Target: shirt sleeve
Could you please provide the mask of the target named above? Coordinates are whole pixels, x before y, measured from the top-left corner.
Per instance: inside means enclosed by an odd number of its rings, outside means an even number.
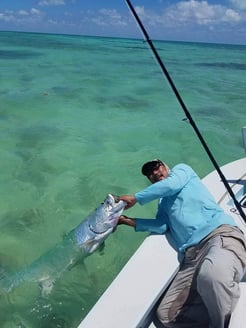
[[[136,199],[138,203],[142,205],[156,199],[174,195],[180,191],[188,182],[192,177],[196,175],[192,168],[185,164],[179,164],[174,167],[170,172],[168,177],[162,180],[151,185],[145,189],[135,194]]]

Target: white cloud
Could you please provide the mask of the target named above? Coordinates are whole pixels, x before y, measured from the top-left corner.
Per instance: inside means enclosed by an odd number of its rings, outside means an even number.
[[[234,6],[234,7],[239,9],[240,10],[246,10],[246,0],[230,0],[230,1]]]
[[[164,15],[157,14],[148,10],[146,10],[144,6],[136,6],[135,9],[137,13],[141,18],[142,19],[146,21],[151,25],[163,24],[164,22]]]
[[[17,14],[21,16],[28,16],[28,12],[25,10],[19,10]]]
[[[40,15],[41,13],[42,12],[34,8],[31,8],[30,13],[34,15]]]
[[[9,11],[4,11],[6,12],[0,12],[0,21],[6,22],[10,22],[14,20],[15,18],[13,14]]]
[[[136,6],[135,9],[136,13],[140,16],[144,17],[146,14],[144,6]]]
[[[177,4],[176,8],[183,19],[187,23],[193,21],[200,25],[217,25],[223,22],[232,23],[240,21],[240,15],[235,11],[231,9],[230,10],[220,5],[211,5],[206,1],[202,1],[191,0],[188,2],[183,1]],[[176,20],[178,17],[176,14]]]
[[[236,23],[241,21],[241,17],[240,14],[231,9],[227,9],[224,16],[223,17],[223,21],[226,22],[232,23],[234,22]]]
[[[176,4],[169,7],[162,13],[155,13],[151,11],[147,10],[143,7],[137,6],[135,8],[140,17],[147,22],[152,26],[157,25],[161,25],[169,27],[176,26],[182,26],[195,25],[206,26],[209,28],[220,25],[221,23],[226,24],[233,24],[238,23],[244,20],[245,18],[242,13],[236,10],[227,8],[221,5],[212,5],[205,1],[189,0],[191,1],[181,1]],[[241,2],[239,0],[230,0],[232,1],[236,1]],[[242,0],[241,3],[242,3],[246,0]]]
[[[100,9],[96,15],[92,19],[91,17],[91,21],[97,25],[102,26],[123,26],[127,25],[126,21],[125,20],[119,12],[115,9],[106,9],[102,8],[104,9]]]
[[[14,24],[23,24],[32,22],[39,21],[42,19],[43,15],[43,13],[37,9],[33,8],[32,8],[28,11],[21,9],[17,11],[8,10],[1,12],[0,13],[0,21],[6,22],[10,22]]]
[[[38,5],[43,6],[56,6],[65,5],[65,1],[63,0],[42,0],[38,2]]]

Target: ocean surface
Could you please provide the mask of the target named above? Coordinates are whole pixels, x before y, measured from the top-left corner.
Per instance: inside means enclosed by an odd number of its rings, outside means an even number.
[[[202,178],[214,169],[190,124],[185,119],[183,111],[145,42],[141,40],[7,32],[0,32],[0,256],[0,280],[31,265],[35,260],[62,241],[63,236],[75,227],[104,200],[108,193],[121,194],[132,194],[147,186],[148,182],[140,173],[141,163],[154,158],[162,158],[170,167],[181,161],[191,165]],[[156,48],[188,109],[219,165],[244,157],[240,128],[246,124],[245,112],[246,94],[246,46],[153,41]],[[0,314],[1,328],[75,328],[87,313],[137,248],[145,237],[146,233],[135,233],[131,228],[120,226],[106,241],[104,249],[96,252],[72,269],[65,272],[55,282],[49,295],[43,296],[36,282],[25,282],[9,293],[0,292]],[[147,218],[155,216],[156,202],[142,206],[136,205],[127,215]]]

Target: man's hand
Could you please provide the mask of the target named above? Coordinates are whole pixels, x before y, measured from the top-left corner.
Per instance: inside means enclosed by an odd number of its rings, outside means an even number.
[[[118,199],[125,201],[127,204],[128,205],[124,208],[127,209],[128,209],[132,207],[136,204],[137,200],[136,200],[135,196],[129,195],[123,195],[118,197],[120,198]]]
[[[135,227],[136,226],[135,221],[133,218],[128,217],[124,215],[121,215],[118,221],[117,225],[121,225],[122,224],[127,225],[133,227]]]

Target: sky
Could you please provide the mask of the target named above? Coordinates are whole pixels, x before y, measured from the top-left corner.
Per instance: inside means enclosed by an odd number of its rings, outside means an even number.
[[[0,31],[17,31],[82,35],[114,37],[137,38],[143,37],[124,0],[27,0],[0,0]],[[162,40],[238,44],[246,45],[246,0],[185,0],[181,1],[173,0],[131,0],[132,4],[142,21],[152,40]]]

